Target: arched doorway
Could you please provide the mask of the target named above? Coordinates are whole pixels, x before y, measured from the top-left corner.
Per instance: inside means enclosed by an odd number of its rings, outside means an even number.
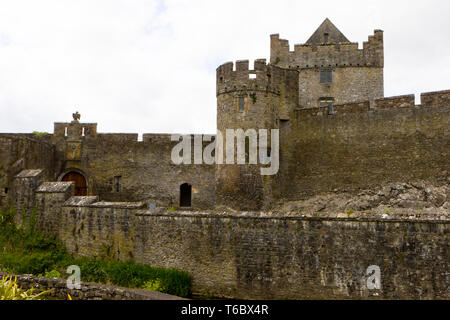
[[[75,182],[75,196],[87,196],[87,185],[86,180],[83,175],[77,172],[73,171],[71,171],[64,175],[64,176],[61,181],[71,181]]]
[[[190,185],[191,184],[185,183],[180,186],[180,207],[190,207],[191,205],[192,186]]]

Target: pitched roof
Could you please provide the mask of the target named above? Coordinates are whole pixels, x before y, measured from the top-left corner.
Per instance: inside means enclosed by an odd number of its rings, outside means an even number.
[[[327,18],[323,22],[319,27],[308,40],[306,43],[308,45],[316,46],[320,44],[325,44],[325,39],[324,35],[328,33],[328,43],[348,43],[350,42],[334,24]]]

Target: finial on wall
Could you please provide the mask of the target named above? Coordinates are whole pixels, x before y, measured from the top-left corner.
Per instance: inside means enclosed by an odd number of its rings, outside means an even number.
[[[81,116],[78,111],[76,113],[72,114],[74,121],[78,122],[80,120]]]

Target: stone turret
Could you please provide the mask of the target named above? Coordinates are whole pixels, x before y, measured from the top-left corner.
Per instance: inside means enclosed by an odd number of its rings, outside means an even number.
[[[267,64],[265,58],[254,61],[254,70],[249,70],[249,60],[237,61],[235,71],[232,62],[227,63],[217,68],[217,129],[224,135],[224,145],[226,145],[226,129],[253,129],[257,130],[262,129],[278,129],[280,125],[280,119],[288,119],[296,104],[298,98],[295,93],[298,86],[298,75],[296,70],[286,70]],[[244,207],[248,210],[259,210],[269,198],[264,196],[270,194],[270,178],[263,178],[260,174],[260,165],[218,164],[216,172],[216,204],[240,208]]]
[[[289,42],[280,38],[278,34],[271,35],[271,64],[284,68],[299,70],[299,108],[319,107],[322,101],[330,101],[335,104],[355,102],[370,100],[372,105],[374,100],[384,97],[383,80],[384,55],[383,38],[383,31],[375,30],[373,35],[369,36],[368,41],[364,42],[362,50],[358,48],[358,43],[351,42],[332,24],[330,20],[326,19],[305,44],[295,44],[294,51],[290,51]]]

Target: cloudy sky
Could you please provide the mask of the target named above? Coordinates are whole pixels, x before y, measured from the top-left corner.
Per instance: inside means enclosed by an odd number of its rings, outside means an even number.
[[[450,0],[408,1],[400,0],[378,1],[318,1],[282,0],[278,1],[152,0],[0,0],[0,132],[23,132],[42,131],[53,132],[53,121],[71,121],[71,114],[78,110],[82,115],[81,122],[98,122],[99,132],[164,133],[214,133],[216,124],[215,69],[224,62],[245,59],[269,58],[269,34],[278,33],[292,45],[305,42],[327,16],[352,41],[362,43],[375,28],[385,30],[385,95],[389,96],[450,89]]]

